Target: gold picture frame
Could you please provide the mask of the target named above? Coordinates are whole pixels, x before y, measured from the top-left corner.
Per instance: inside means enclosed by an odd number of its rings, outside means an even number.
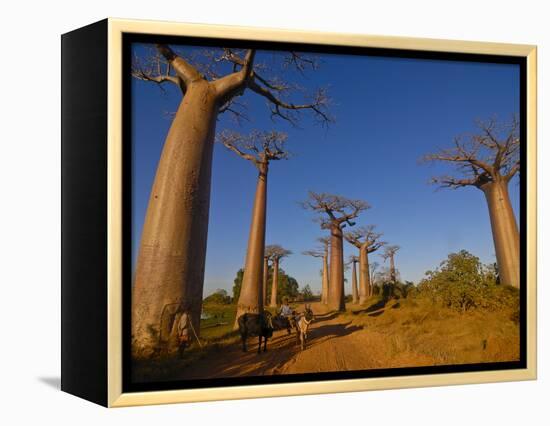
[[[397,37],[255,28],[117,19],[105,20],[107,51],[107,125],[106,168],[107,172],[106,235],[107,247],[106,282],[106,398],[104,405],[112,407],[281,396],[451,385],[526,380],[534,380],[537,376],[536,324],[537,318],[536,282],[537,234],[536,166],[537,92],[537,46],[527,45]],[[350,379],[173,390],[130,392],[123,392],[123,330],[122,315],[123,293],[123,234],[122,230],[123,168],[123,73],[123,34],[147,34],[287,43],[304,43],[317,45],[363,47],[420,51],[512,56],[526,59],[527,157],[527,212],[526,329],[526,368],[501,370]],[[79,394],[66,385],[68,392]]]

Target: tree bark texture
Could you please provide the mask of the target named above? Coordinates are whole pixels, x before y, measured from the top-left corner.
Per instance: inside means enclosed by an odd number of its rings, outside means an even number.
[[[272,287],[271,290],[270,307],[277,307],[277,295],[278,287],[279,265],[279,259],[274,257],[273,262]]]
[[[268,169],[267,164],[261,164],[258,179],[253,209],[245,264],[242,285],[240,295],[237,306],[237,311],[234,328],[238,328],[237,320],[243,313],[259,313],[263,310],[262,289],[265,242],[266,216],[267,192],[267,179]]]
[[[516,221],[510,200],[507,181],[503,180],[485,184],[481,189],[484,192],[488,206],[497,262],[500,280],[501,284],[513,286],[519,289],[520,283],[520,258],[519,235],[518,227]]]
[[[321,301],[323,304],[327,304],[328,302],[329,284],[329,273],[328,258],[328,254],[326,251],[323,257],[323,267],[322,284],[322,288]]]
[[[267,305],[267,290],[269,271],[269,258],[264,256],[263,274],[262,289],[262,302],[264,306]]]
[[[359,300],[357,281],[356,263],[354,260],[352,263],[352,302],[353,304],[357,304]]]
[[[368,299],[372,296],[372,290],[370,280],[369,268],[368,253],[368,247],[366,244],[360,247],[359,264],[360,273],[359,280],[359,303],[362,304],[366,303]]]
[[[214,88],[204,80],[189,85],[175,116],[166,138],[149,200],[137,261],[132,298],[132,353],[134,357],[150,357],[155,351],[172,342],[173,324],[161,318],[164,313],[178,307],[189,312],[192,324],[198,334],[202,301],[210,194],[211,169],[216,120],[219,106]]]
[[[344,264],[343,259],[343,234],[339,224],[333,224],[331,227],[330,254],[330,281],[328,303],[329,308],[338,311],[345,311],[344,290],[344,275],[343,268]]]

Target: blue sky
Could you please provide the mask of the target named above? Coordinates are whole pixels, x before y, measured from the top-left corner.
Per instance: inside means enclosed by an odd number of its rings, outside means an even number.
[[[465,249],[480,257],[483,262],[495,262],[495,257],[487,207],[482,192],[472,187],[453,190],[438,190],[428,183],[431,176],[450,173],[449,165],[418,164],[419,157],[450,145],[454,136],[475,130],[474,119],[495,116],[503,122],[519,111],[519,65],[322,54],[320,68],[305,78],[290,72],[288,79],[306,88],[328,87],[332,101],[331,112],[337,121],[327,129],[315,124],[310,115],[304,114],[299,128],[293,128],[283,121],[272,121],[264,99],[248,91],[242,98],[247,104],[251,121],[240,127],[223,114],[218,120],[217,132],[227,128],[247,132],[252,129],[284,131],[288,133],[288,147],[292,154],[292,159],[272,163],[269,174],[266,243],[281,245],[295,252],[280,265],[302,285],[309,284],[315,291],[320,289],[320,261],[300,254],[316,246],[316,238],[324,234],[311,213],[302,209],[298,203],[306,198],[308,190],[333,193],[366,200],[372,207],[357,219],[356,226],[376,224],[385,241],[402,246],[395,259],[403,279],[417,282],[451,252]],[[214,154],[209,232],[205,280],[205,296],[220,287],[230,291],[237,270],[243,266],[257,175],[256,167],[217,144]],[[177,88],[167,86],[163,93],[156,84],[132,80],[133,110],[133,188],[133,256],[135,260],[151,186],[165,136],[170,125],[170,113],[176,110],[181,97]],[[516,216],[519,210],[519,186],[515,178],[509,187]],[[259,51],[255,61],[271,61],[275,54]],[[133,53],[138,56],[146,54],[143,45],[133,45]],[[356,253],[357,249],[345,243],[345,256]],[[385,265],[375,252],[369,259]]]

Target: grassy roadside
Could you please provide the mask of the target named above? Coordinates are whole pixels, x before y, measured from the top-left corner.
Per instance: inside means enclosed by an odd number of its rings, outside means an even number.
[[[411,299],[390,300],[386,305],[379,299],[374,299],[365,307],[356,307],[342,315],[369,331],[369,351],[376,351],[377,358],[381,366],[389,367],[475,363],[510,361],[519,360],[519,325],[514,319],[514,310],[495,311],[474,309],[464,313],[434,305],[425,300]]]

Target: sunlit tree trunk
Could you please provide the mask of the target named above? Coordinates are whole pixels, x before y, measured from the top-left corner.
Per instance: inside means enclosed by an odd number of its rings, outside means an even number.
[[[396,272],[395,267],[394,256],[393,253],[390,257],[390,278],[392,283],[395,283],[396,281]]]
[[[264,253],[265,245],[266,212],[267,194],[267,181],[268,167],[265,163],[261,165],[259,173],[253,210],[245,265],[241,291],[237,306],[237,312],[234,328],[238,327],[237,319],[244,313],[260,313],[263,309],[262,290]]]
[[[345,311],[344,290],[344,275],[343,268],[344,264],[343,259],[343,234],[339,225],[332,224],[330,230],[331,228],[330,259],[330,281],[328,303],[329,308],[338,311]]]
[[[178,305],[189,313],[194,328],[198,333],[202,303],[210,192],[211,170],[215,125],[219,107],[213,88],[206,82],[198,82],[190,85],[176,113],[165,142],[152,189],[143,228],[135,275],[132,300],[132,352],[135,357],[150,357],[164,342],[160,341],[161,336],[170,336],[171,323],[167,323],[167,330],[160,330],[161,316],[166,309],[173,310],[173,306]]]
[[[263,275],[262,286],[262,303],[265,305],[263,306],[267,305],[267,290],[269,271],[269,261],[268,257],[264,255]]]
[[[352,302],[353,304],[357,304],[359,300],[357,283],[356,262],[352,260]]]
[[[270,303],[269,307],[277,307],[277,297],[278,287],[279,265],[279,259],[274,257],[272,267],[273,265],[272,282],[271,294]]]
[[[372,294],[372,290],[370,280],[369,269],[368,252],[368,248],[366,244],[360,247],[359,266],[360,273],[359,280],[359,303],[364,304],[370,298]]]
[[[328,257],[328,253],[326,253],[323,257],[323,267],[322,284],[322,288],[321,301],[323,304],[327,304],[328,302],[329,284],[329,276]]]
[[[488,183],[481,187],[485,195],[489,211],[491,225],[500,279],[501,283],[505,285],[510,285],[519,288],[520,278],[520,262],[519,231],[510,200],[508,189],[508,182],[503,179],[498,181]]]

